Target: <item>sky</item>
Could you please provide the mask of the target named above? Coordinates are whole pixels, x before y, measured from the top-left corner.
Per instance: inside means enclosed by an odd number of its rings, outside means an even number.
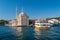
[[[30,19],[34,19],[43,18],[47,18],[56,17],[60,17],[60,0],[0,0],[0,19],[10,20],[15,19],[16,19],[16,5],[18,8],[18,13],[19,15],[22,10],[22,8],[24,8],[24,12],[28,15]]]

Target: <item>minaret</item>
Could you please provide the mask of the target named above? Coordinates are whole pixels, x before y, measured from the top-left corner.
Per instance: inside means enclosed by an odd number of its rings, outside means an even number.
[[[18,23],[18,18],[17,20],[18,16],[18,9],[16,5],[16,27]]]
[[[23,6],[22,8],[22,12],[24,12]]]
[[[18,15],[18,9],[16,5],[16,20]]]
[[[22,6],[22,13],[20,14],[24,15],[24,8]]]

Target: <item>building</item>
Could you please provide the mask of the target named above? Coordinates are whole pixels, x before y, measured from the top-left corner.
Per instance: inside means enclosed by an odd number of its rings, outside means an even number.
[[[40,18],[42,19],[38,19],[34,22],[46,23],[49,22],[44,18]]]
[[[22,7],[22,12],[18,15],[17,16],[17,26],[28,26],[29,24],[29,15],[28,17],[26,13],[25,13],[23,8]]]
[[[7,21],[10,23],[6,25],[9,26],[17,26],[16,22],[16,18],[15,20],[11,20]]]
[[[48,22],[54,24],[58,24],[59,22],[59,20],[55,19],[50,19],[52,20],[48,20]]]
[[[29,26],[29,16],[27,16],[26,12],[25,14],[23,7],[21,12],[18,16],[18,9],[16,7],[16,19],[14,20],[10,20],[8,25],[11,26]]]

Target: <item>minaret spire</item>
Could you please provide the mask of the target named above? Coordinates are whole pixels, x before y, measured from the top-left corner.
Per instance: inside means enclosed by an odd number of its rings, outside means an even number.
[[[18,15],[18,7],[16,5],[16,27],[18,23],[17,19]]]
[[[18,9],[16,5],[16,19],[18,15]]]
[[[22,6],[22,12],[24,12],[24,8]]]

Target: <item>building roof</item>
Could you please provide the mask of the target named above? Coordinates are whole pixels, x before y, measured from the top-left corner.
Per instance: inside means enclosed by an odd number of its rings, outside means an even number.
[[[22,15],[23,17],[23,15],[27,16],[25,12],[22,12],[18,15]]]
[[[18,15],[21,16],[27,16],[26,12],[25,14],[23,7],[22,10],[22,12]]]

